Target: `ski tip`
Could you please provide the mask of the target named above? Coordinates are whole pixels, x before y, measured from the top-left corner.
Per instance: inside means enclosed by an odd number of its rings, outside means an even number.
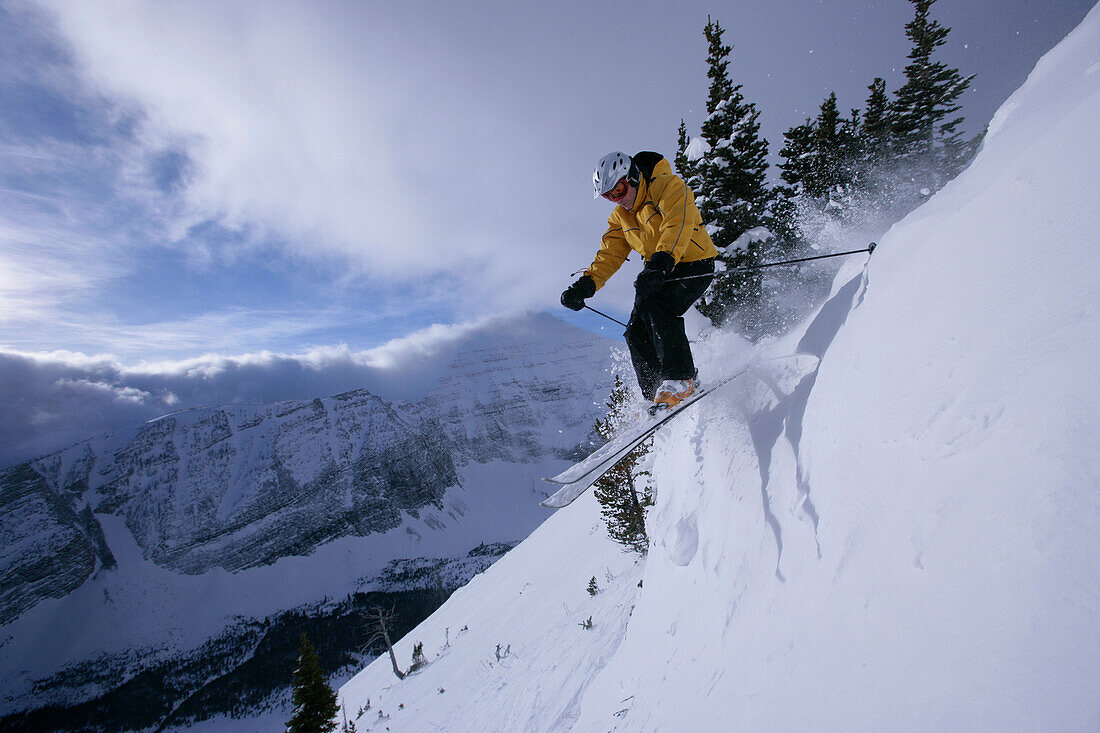
[[[562,487],[559,491],[543,499],[538,505],[552,509],[560,509],[570,504],[583,493],[583,491],[571,490],[566,487]]]

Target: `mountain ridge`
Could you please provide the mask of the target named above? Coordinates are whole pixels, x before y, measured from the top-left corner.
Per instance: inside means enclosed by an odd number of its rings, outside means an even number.
[[[29,681],[80,663],[80,652],[30,666],[39,671],[13,669],[36,647],[31,638],[43,620],[59,613],[90,629],[128,614],[117,604],[145,591],[174,605],[188,594],[171,588],[207,587],[214,597],[196,640],[218,628],[217,618],[264,614],[375,585],[386,563],[423,557],[460,557],[480,545],[517,542],[547,515],[537,508],[537,479],[588,440],[600,407],[591,396],[610,390],[611,342],[563,324],[546,331],[547,316],[513,320],[481,340],[476,331],[465,334],[460,349],[434,370],[438,378],[417,401],[389,400],[360,388],[322,398],[187,408],[91,439],[0,472],[0,531],[6,540],[0,559],[5,583],[0,599],[0,624],[7,633],[8,671]],[[147,648],[159,632],[146,630],[127,643],[125,633],[103,643],[103,651]],[[268,583],[281,575],[287,600],[263,601]],[[18,684],[10,693],[5,707],[28,703]],[[465,566],[473,573],[500,554],[481,553],[488,560]],[[169,631],[189,620],[169,613]],[[103,616],[92,625],[74,618],[90,613]],[[102,598],[80,590],[102,587]],[[396,593],[392,582],[379,586]]]

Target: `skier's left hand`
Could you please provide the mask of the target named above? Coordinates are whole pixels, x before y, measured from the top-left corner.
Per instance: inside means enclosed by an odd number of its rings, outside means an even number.
[[[586,275],[581,277],[562,293],[561,298],[562,305],[575,311],[580,311],[585,307],[584,303],[585,299],[592,297],[596,291],[596,287],[595,283],[590,276]]]
[[[645,298],[653,296],[664,287],[667,275],[675,265],[673,257],[667,253],[659,251],[653,254],[647,262],[643,270],[638,276],[635,283],[636,294],[638,298]]]

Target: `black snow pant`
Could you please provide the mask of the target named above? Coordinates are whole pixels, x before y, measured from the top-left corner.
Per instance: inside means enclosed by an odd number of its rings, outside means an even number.
[[[675,282],[667,282],[661,290],[649,297],[637,298],[624,334],[642,394],[648,400],[652,400],[661,382],[667,379],[693,379],[697,375],[686,333],[683,316],[691,306],[706,290],[713,278],[714,259],[679,264],[668,275],[667,280],[692,275],[708,275]]]

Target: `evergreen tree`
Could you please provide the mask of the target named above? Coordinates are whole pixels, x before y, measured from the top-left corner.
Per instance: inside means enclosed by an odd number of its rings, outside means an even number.
[[[329,733],[336,730],[337,724],[335,719],[338,711],[336,694],[328,684],[321,670],[317,652],[305,633],[301,634],[298,662],[294,674],[292,698],[294,705],[294,712],[286,727],[287,733]]]
[[[870,93],[866,103],[859,132],[865,163],[869,169],[877,170],[883,167],[892,155],[893,141],[893,119],[886,90],[885,79],[876,78],[868,88]]]
[[[858,204],[864,179],[861,162],[862,143],[859,132],[861,122],[859,110],[852,110],[848,118],[841,118],[835,93],[831,93],[823,102],[816,118],[789,129],[784,135],[785,143],[779,154],[783,161],[780,165],[781,177],[790,187],[778,190],[797,212],[795,219],[798,238],[792,232],[786,235],[792,242],[802,236],[802,229],[814,230],[824,225],[827,219],[843,218],[850,219],[858,216]]]
[[[893,118],[893,132],[899,146],[899,154],[915,189],[935,191],[961,171],[969,161],[968,155],[977,145],[964,142],[958,129],[965,117],[956,114],[962,108],[957,102],[975,76],[963,77],[959,71],[933,59],[934,51],[944,44],[950,28],[943,27],[929,16],[930,8],[937,0],[910,0],[915,10],[914,18],[906,26],[906,34],[913,45],[908,57],[910,62],[905,69],[906,82],[896,93],[891,111]]]
[[[892,220],[911,208],[912,202],[904,193],[910,187],[905,181],[895,158],[898,148],[894,135],[894,118],[886,90],[886,82],[877,76],[868,87],[869,93],[857,132],[859,143],[859,155],[856,163],[858,172],[858,190],[864,218],[876,217],[885,220]]]
[[[806,182],[805,192],[820,201],[824,210],[834,214],[843,213],[850,209],[856,196],[856,187],[860,178],[858,168],[860,154],[859,125],[859,110],[852,110],[850,118],[842,119],[838,109],[835,91],[822,104],[814,126],[813,151],[810,174]]]
[[[719,260],[731,268],[760,264],[763,242],[754,241],[729,251],[725,250],[751,228],[773,226],[772,195],[766,180],[768,143],[760,134],[759,113],[753,103],[745,101],[740,85],[734,85],[728,73],[729,57],[733,47],[722,44],[723,28],[709,18],[703,32],[708,42],[708,77],[711,81],[706,108],[709,115],[701,127],[701,136],[709,148],[697,164],[699,184],[696,188],[697,201],[704,223],[720,251]],[[751,335],[758,336],[763,332],[760,315],[763,306],[762,277],[758,270],[719,275],[699,303],[698,309],[718,326],[724,324],[735,314]]]
[[[782,161],[779,165],[781,179],[786,183],[775,188],[776,199],[773,205],[776,222],[775,234],[780,240],[791,244],[791,249],[803,243],[807,226],[805,207],[809,199],[806,190],[806,182],[812,175],[815,135],[813,122],[808,118],[803,124],[792,127],[784,133],[784,144],[778,154]]]
[[[407,673],[410,674],[421,669],[427,665],[428,661],[425,656],[423,650],[423,642],[416,642],[413,647],[411,663]]]
[[[771,217],[769,229],[777,244],[781,246],[783,253],[791,254],[804,243],[798,216],[797,196],[793,187],[778,185],[772,188]]]
[[[839,122],[840,118],[835,91],[822,103],[814,127],[814,150],[812,175],[807,182],[807,193],[817,198],[828,198],[830,192],[842,182]]]
[[[698,185],[699,181],[695,181],[697,174],[695,163],[688,158],[688,148],[691,142],[687,132],[686,126],[682,118],[678,131],[678,137],[677,152],[674,161],[676,171],[679,176],[689,187],[693,188]]]
[[[639,487],[640,479],[650,474],[638,470],[638,465],[651,448],[651,442],[647,441],[626,455],[594,484],[594,494],[601,506],[601,510],[610,537],[628,549],[644,555],[648,548],[648,539],[645,529],[645,517],[647,509],[653,505],[653,498],[648,486]],[[616,374],[614,385],[607,406],[609,410],[605,419],[596,421],[596,432],[605,440],[612,438],[629,411],[630,391]]]
[[[586,589],[589,594],[594,597],[599,594],[599,588],[595,576],[592,576],[588,584]]]
[[[815,128],[811,120],[807,119],[803,124],[792,127],[783,134],[785,142],[778,155],[784,160],[780,165],[781,177],[791,188],[796,195],[806,193],[807,180],[813,177],[813,159],[815,151]]]
[[[861,162],[864,156],[863,143],[860,133],[862,122],[860,110],[853,108],[849,112],[849,116],[840,122],[838,130],[838,141],[840,157],[840,175],[843,185],[853,192],[862,187],[862,169]]]

